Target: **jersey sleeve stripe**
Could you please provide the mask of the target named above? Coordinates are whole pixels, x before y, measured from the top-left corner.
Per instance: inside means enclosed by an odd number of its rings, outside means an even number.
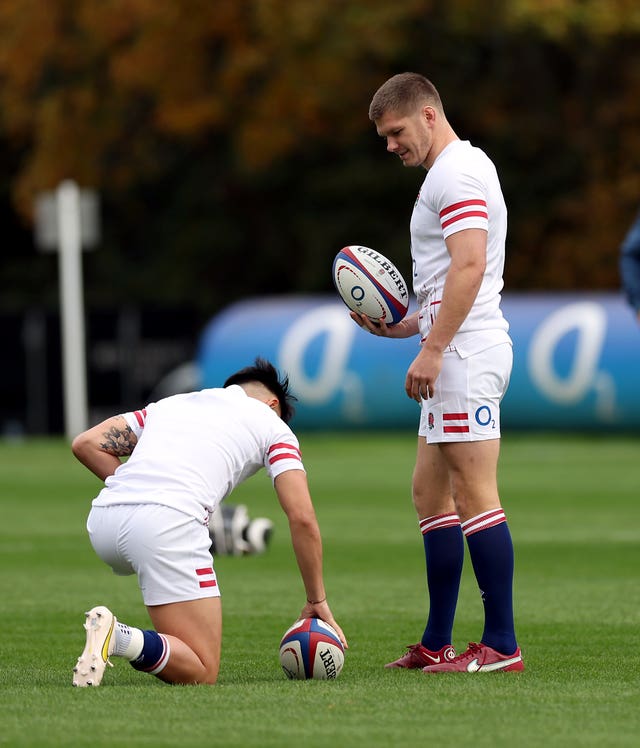
[[[473,217],[482,218],[488,221],[488,214],[485,209],[485,211],[469,211],[462,213],[458,214],[447,220],[441,222],[442,229],[444,229],[450,225],[460,220],[468,218],[475,218]]]
[[[439,217],[442,218],[452,212],[465,208],[472,206],[480,206],[484,207],[486,212],[487,205],[485,200],[481,199],[472,199],[468,200],[462,201],[453,204],[447,207],[440,211]]]
[[[270,446],[267,452],[269,455],[273,452],[277,450],[283,449],[290,450],[294,451],[299,459],[301,458],[301,453],[299,449],[295,445],[287,443],[279,442],[281,443],[276,443]]]
[[[143,427],[145,422],[146,416],[146,409],[144,409],[140,411],[134,411],[134,414],[137,421],[140,427]]]
[[[275,455],[269,457],[269,463],[273,465],[275,463],[281,460],[286,459],[291,459],[295,460],[299,462],[301,461],[299,454],[292,453],[288,452],[282,452]]]

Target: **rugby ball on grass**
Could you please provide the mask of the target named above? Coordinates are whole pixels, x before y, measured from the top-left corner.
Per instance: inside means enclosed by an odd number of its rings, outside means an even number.
[[[402,320],[407,313],[409,301],[409,293],[407,285],[401,274],[391,261],[376,251],[367,247],[353,245],[342,248],[333,261],[333,279],[335,287],[347,307],[353,311],[363,314],[376,321],[382,320],[387,324],[393,324]]]
[[[314,679],[319,680],[335,680],[341,672],[344,662],[344,648],[335,630],[328,624],[320,619],[312,618],[305,618],[297,621],[286,631],[280,643],[279,658],[283,670],[289,679],[296,680]]]

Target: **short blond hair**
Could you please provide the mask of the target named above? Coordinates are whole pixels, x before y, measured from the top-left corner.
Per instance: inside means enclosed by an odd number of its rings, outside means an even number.
[[[443,106],[439,93],[433,84],[425,77],[417,73],[406,72],[394,76],[389,79],[378,89],[374,95],[369,108],[369,120],[374,121],[379,120],[384,114],[391,112],[401,115],[406,115],[425,105],[429,105],[443,112]]]

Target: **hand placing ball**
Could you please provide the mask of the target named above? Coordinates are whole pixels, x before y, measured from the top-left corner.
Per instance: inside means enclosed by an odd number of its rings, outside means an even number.
[[[336,631],[328,624],[320,619],[314,618],[305,618],[295,622],[285,633],[280,643],[279,658],[283,670],[289,679],[296,680],[314,679],[319,680],[333,680],[337,678],[343,668],[344,660],[344,648]]]
[[[409,302],[409,293],[407,285],[401,274],[392,262],[376,251],[367,247],[352,245],[343,248],[336,256],[333,263],[333,282],[340,296],[349,309],[377,321],[381,320],[390,325],[401,321],[407,313]]]

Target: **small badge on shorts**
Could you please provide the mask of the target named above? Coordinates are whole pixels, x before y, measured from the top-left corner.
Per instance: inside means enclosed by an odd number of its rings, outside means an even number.
[[[429,431],[433,430],[435,426],[435,422],[433,413],[429,410],[428,417],[428,427]]]

